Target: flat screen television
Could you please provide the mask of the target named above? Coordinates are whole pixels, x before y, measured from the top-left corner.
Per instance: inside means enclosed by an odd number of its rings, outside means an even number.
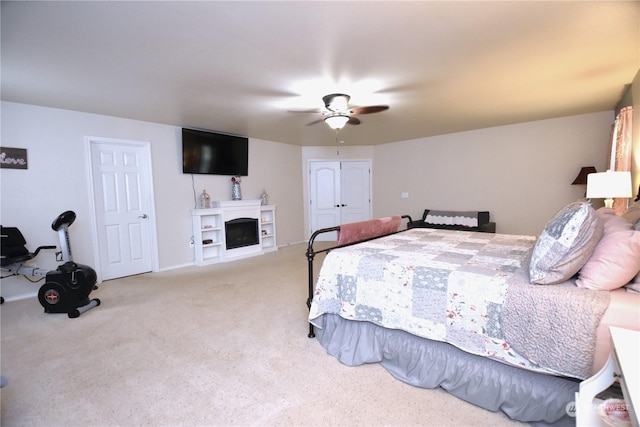
[[[240,136],[183,128],[182,135],[183,173],[196,174],[231,175],[248,176],[248,138]]]

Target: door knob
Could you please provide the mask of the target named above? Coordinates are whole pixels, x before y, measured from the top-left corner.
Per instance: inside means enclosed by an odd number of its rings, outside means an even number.
[[[143,212],[143,214],[138,216],[138,218],[146,219],[148,217],[146,213],[145,215]]]

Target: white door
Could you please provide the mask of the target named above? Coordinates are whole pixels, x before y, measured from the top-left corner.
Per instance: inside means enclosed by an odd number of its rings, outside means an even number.
[[[311,233],[319,229],[332,227],[342,224],[370,219],[370,161],[312,161],[309,165],[309,177],[310,217]],[[318,241],[336,240],[336,233],[325,233],[317,237]]]
[[[310,162],[310,185],[309,198],[310,196],[311,230],[312,233],[320,229],[332,227],[340,224],[340,161],[328,161],[326,162]],[[336,232],[326,234],[322,234],[316,240],[336,240]]]
[[[340,224],[362,221],[370,219],[370,161],[345,161],[341,162],[340,179],[341,183],[340,190]]]
[[[153,237],[151,232],[153,223],[152,214],[151,162],[148,143],[93,139],[89,139],[90,147],[97,244],[100,279],[105,280],[153,271]]]

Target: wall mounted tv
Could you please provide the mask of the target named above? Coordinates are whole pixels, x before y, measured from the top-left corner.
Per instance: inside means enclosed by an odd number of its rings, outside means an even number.
[[[240,136],[183,128],[182,135],[183,173],[196,174],[231,175],[248,176],[248,138]]]

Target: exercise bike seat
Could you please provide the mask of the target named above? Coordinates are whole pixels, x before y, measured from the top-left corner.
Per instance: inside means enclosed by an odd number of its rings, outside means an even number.
[[[69,210],[62,213],[53,221],[52,226],[53,231],[57,231],[65,225],[70,226],[76,220],[76,215],[74,211]]]
[[[6,227],[0,226],[0,233],[1,237],[0,244],[0,249],[1,253],[0,258],[0,265],[5,266],[13,264],[25,262],[36,257],[41,250],[46,249],[56,249],[56,246],[41,246],[37,248],[35,252],[30,252],[26,247],[26,241],[20,230],[16,227]]]

